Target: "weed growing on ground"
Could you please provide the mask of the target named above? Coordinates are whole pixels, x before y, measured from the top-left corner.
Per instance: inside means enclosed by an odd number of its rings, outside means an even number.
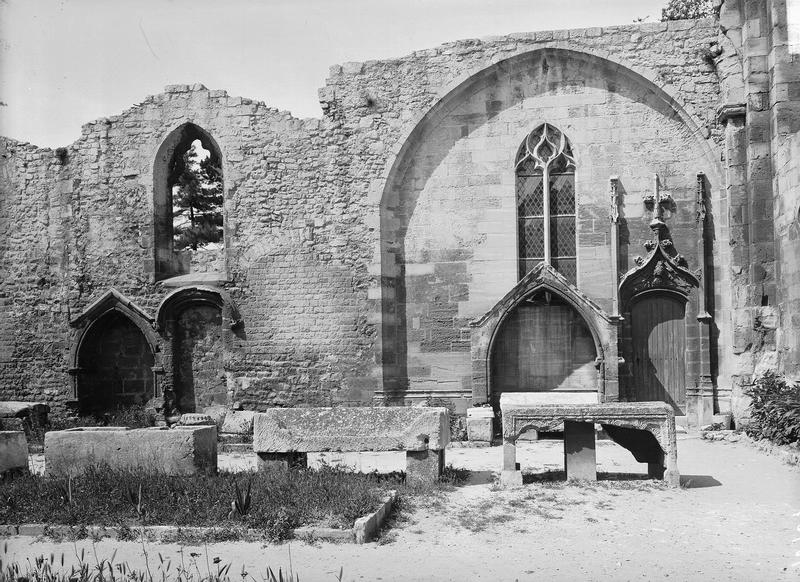
[[[267,565],[266,571],[257,578],[243,568],[235,576],[231,577],[231,563],[226,563],[219,557],[210,558],[206,549],[205,556],[196,552],[189,553],[188,564],[181,548],[181,563],[173,567],[172,560],[158,553],[158,563],[151,567],[149,554],[146,544],[142,546],[145,563],[144,569],[134,568],[126,562],[115,562],[116,551],[108,558],[99,558],[95,549],[92,559],[87,558],[85,550],[75,551],[76,564],[66,567],[64,553],[58,559],[51,553],[48,558],[42,555],[22,563],[8,560],[8,549],[5,543],[0,565],[0,582],[115,582],[119,580],[131,582],[230,582],[236,578],[241,582],[299,582],[299,575],[293,573],[290,553],[290,564],[286,572],[280,567],[277,572]],[[340,582],[343,578],[343,568],[339,572],[335,579]]]
[[[41,523],[80,526],[92,525],[121,526],[120,538],[136,535],[125,526],[151,525],[200,526],[220,526],[221,530],[260,529],[269,540],[285,540],[295,527],[323,522],[330,527],[350,528],[356,519],[376,509],[388,489],[397,489],[400,485],[398,480],[353,472],[349,470],[324,466],[317,470],[263,471],[250,476],[246,485],[231,487],[232,475],[224,473],[214,475],[170,476],[157,472],[145,473],[92,466],[82,474],[69,479],[27,475],[13,476],[0,482],[0,524]]]

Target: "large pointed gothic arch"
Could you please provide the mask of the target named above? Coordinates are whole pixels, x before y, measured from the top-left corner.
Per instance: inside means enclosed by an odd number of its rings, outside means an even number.
[[[623,61],[607,52],[587,50],[568,41],[554,41],[534,50],[526,50],[488,65],[484,64],[455,80],[446,87],[432,106],[409,125],[389,156],[384,171],[384,179],[372,192],[375,212],[379,214],[379,236],[374,250],[375,262],[380,265],[380,277],[376,277],[373,295],[382,299],[376,305],[375,320],[381,322],[375,357],[383,377],[383,394],[401,395],[409,384],[406,322],[408,318],[403,307],[406,293],[404,280],[406,276],[404,217],[413,216],[414,201],[402,208],[401,199],[404,194],[402,183],[404,174],[414,163],[415,153],[437,128],[459,105],[461,99],[476,92],[481,85],[489,85],[526,67],[532,68],[537,59],[561,59],[573,61],[616,77],[620,84],[635,87],[638,94],[643,95],[647,105],[657,103],[657,111],[667,119],[673,120],[688,142],[695,144],[698,161],[717,189],[721,187],[723,173],[712,142],[705,130],[705,126],[680,99],[675,88],[664,85],[655,71]],[[613,360],[614,373],[605,377],[604,392],[608,399],[618,399],[615,352]],[[475,387],[476,378],[482,374],[473,371],[473,397],[481,398],[481,382]],[[424,164],[436,165],[437,159],[425,159]],[[531,119],[531,127],[540,120]]]

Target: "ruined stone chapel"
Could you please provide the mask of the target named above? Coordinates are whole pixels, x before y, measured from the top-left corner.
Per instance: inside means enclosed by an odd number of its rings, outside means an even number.
[[[322,117],[305,119],[201,85],[175,85],[114,116],[85,124],[76,143],[53,150],[4,138],[0,142],[0,399],[45,401],[55,413],[88,412],[163,398],[184,413],[218,406],[260,410],[277,406],[347,406],[447,402],[461,412],[475,404],[497,405],[501,392],[531,391],[579,402],[666,400],[691,426],[709,422],[717,414],[747,415],[743,390],[765,369],[800,378],[800,51],[787,15],[787,0],[725,0],[718,18],[529,33],[454,42],[396,59],[333,66],[319,95]],[[220,178],[221,236],[213,245],[177,246],[174,194],[191,148],[201,148]]]

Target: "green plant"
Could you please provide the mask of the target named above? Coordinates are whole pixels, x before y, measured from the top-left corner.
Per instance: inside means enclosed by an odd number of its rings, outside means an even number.
[[[60,482],[56,483],[56,486],[60,495],[60,498],[63,504],[68,507],[74,506],[73,490],[72,485],[72,478],[70,475],[65,482]]]
[[[750,415],[750,422],[745,428],[745,432],[751,437],[757,439],[768,439],[777,444],[787,444],[800,441],[800,386],[788,383],[785,379],[773,372],[768,372],[746,389],[744,393],[751,398]]]
[[[293,469],[289,471],[261,471],[232,486],[232,475],[227,473],[187,476],[170,476],[160,472],[121,470],[100,466],[93,467],[67,481],[63,478],[54,478],[31,474],[10,476],[0,483],[0,500],[12,500],[0,504],[0,524],[13,524],[33,522],[50,524],[115,526],[130,524],[131,508],[135,510],[140,522],[155,525],[216,527],[239,536],[247,528],[259,529],[271,540],[289,539],[293,529],[301,525],[322,524],[331,527],[351,528],[356,519],[376,509],[387,490],[399,488],[399,477],[356,473],[350,470],[326,466],[319,469]],[[235,496],[232,510],[231,493]],[[125,531],[122,536],[136,533]]]
[[[232,501],[232,512],[239,516],[245,516],[249,512],[251,503],[251,497],[252,477],[248,481],[246,491],[243,493],[239,486],[238,482],[234,477],[233,481],[234,485],[234,501]]]
[[[126,484],[126,486],[123,490],[123,497],[135,508],[138,518],[143,519],[144,513],[142,491],[142,483],[139,481],[138,489],[134,489],[131,484]]]
[[[114,582],[118,580],[128,582],[231,582],[230,563],[225,564],[220,557],[209,558],[207,549],[203,567],[197,563],[202,554],[193,552],[188,565],[184,563],[181,550],[181,564],[173,568],[171,560],[158,553],[159,562],[151,568],[147,549],[143,544],[143,553],[145,560],[145,567],[141,569],[134,568],[126,562],[115,563],[116,551],[108,558],[99,558],[95,549],[93,560],[87,560],[85,550],[75,551],[75,557],[77,564],[66,567],[64,553],[58,561],[53,553],[46,557],[42,555],[22,562],[8,562],[3,559],[8,555],[8,548],[5,544],[3,556],[0,560],[0,582]],[[281,567],[277,572],[270,567],[266,567],[266,573],[257,578],[242,568],[237,578],[243,582],[299,582],[299,575],[293,573],[291,562],[285,573]],[[342,581],[343,572],[341,568],[336,579]]]

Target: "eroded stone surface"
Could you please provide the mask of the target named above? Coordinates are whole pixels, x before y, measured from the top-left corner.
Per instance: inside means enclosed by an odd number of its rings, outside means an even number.
[[[310,408],[272,409],[264,413],[257,413],[254,418],[253,448],[255,452],[275,452],[358,451],[386,451],[399,450],[416,451],[444,449],[449,442],[449,411],[445,408],[368,407],[360,408]]]
[[[248,411],[235,411],[228,411],[225,417],[221,432],[223,433],[238,434],[253,434],[253,420],[256,412]]]
[[[612,429],[606,431],[617,443],[631,451],[638,461],[654,465],[648,470],[652,474],[656,472],[655,464],[665,467],[664,480],[676,487],[679,483],[679,474],[677,466],[677,448],[674,409],[664,402],[623,402],[588,405],[570,404],[535,405],[526,403],[524,398],[520,399],[504,394],[500,400],[503,419],[504,469],[513,470],[515,451],[514,444],[521,435],[529,430],[546,431],[558,430],[568,421],[578,423],[601,424]]]
[[[488,407],[481,407],[479,408],[471,408],[467,410],[467,419],[466,421],[468,440],[472,442],[491,442],[493,434],[493,426],[494,412],[492,408]]]
[[[115,427],[110,430],[94,430],[86,428],[47,432],[45,436],[45,474],[50,475],[76,475],[93,465],[106,465],[115,469],[137,469],[149,471],[162,471],[169,475],[188,475],[204,472],[215,472],[217,468],[216,426],[186,426],[169,429],[164,428],[128,429]]]

